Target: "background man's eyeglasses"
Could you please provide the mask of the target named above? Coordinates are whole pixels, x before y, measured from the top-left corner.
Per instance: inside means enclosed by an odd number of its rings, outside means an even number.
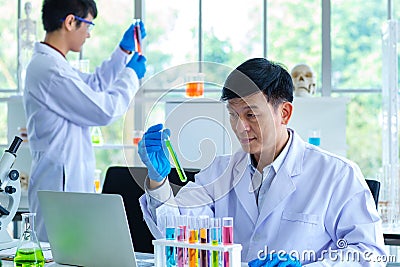
[[[77,20],[85,23],[88,24],[87,31],[89,34],[90,32],[93,28],[96,25],[91,21],[87,20],[81,17],[74,15],[74,18]],[[61,19],[61,21],[65,21],[65,17],[64,19]]]
[[[96,25],[91,21],[87,20],[78,16],[74,15],[74,17],[75,19],[85,23],[88,24],[87,32],[90,33],[90,32],[93,28]]]

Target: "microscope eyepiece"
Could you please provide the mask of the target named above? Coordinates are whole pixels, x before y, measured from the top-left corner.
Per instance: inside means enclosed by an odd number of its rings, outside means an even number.
[[[6,150],[6,151],[11,153],[15,155],[19,147],[23,140],[20,137],[16,136],[15,136],[13,141],[9,148],[9,149]]]

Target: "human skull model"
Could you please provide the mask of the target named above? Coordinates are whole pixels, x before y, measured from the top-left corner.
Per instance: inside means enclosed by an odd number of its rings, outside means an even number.
[[[291,72],[291,76],[293,81],[295,93],[295,96],[310,96],[314,94],[315,92],[315,75],[312,69],[308,65],[304,64],[298,64],[293,68]]]
[[[32,10],[32,6],[31,2],[26,2],[24,6],[25,13],[27,17],[28,18],[29,18]]]

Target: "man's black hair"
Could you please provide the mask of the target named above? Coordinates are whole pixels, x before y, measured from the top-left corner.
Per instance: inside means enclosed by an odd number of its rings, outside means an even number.
[[[90,13],[95,19],[97,16],[97,8],[96,3],[92,0],[44,0],[42,7],[42,21],[45,32],[52,32],[58,30],[61,26],[63,20],[70,14],[84,18],[86,18]],[[81,23],[81,21],[77,21],[78,27]]]
[[[279,104],[287,101],[292,103],[293,99],[293,83],[290,75],[286,69],[280,64],[272,62],[264,58],[254,58],[246,61],[240,65],[228,75],[228,76],[223,87],[221,100],[226,101],[235,98],[241,98],[262,91],[266,97],[268,102],[272,104],[275,108]]]

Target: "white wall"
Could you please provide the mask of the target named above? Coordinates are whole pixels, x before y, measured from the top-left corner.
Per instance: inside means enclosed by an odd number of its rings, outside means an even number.
[[[199,99],[186,99],[179,101],[170,101],[166,103],[166,116],[165,127],[172,129],[171,140],[183,168],[205,168],[210,164],[216,155],[231,154],[241,147],[230,127],[228,114],[224,103],[211,99],[201,98]],[[296,98],[293,103],[294,107],[293,114],[289,126],[295,129],[304,140],[308,141],[309,129],[319,129],[321,133],[321,147],[331,152],[342,156],[346,156],[346,104],[348,100],[344,98],[312,97],[308,98]]]

